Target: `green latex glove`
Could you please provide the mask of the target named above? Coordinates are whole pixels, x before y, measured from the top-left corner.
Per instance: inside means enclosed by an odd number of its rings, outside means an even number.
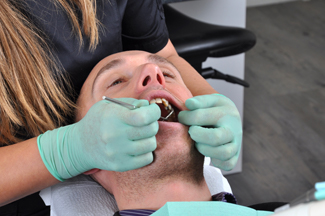
[[[180,123],[190,126],[189,131],[190,136],[195,142],[196,147],[201,154],[211,158],[213,165],[224,170],[229,170],[233,169],[237,162],[240,152],[242,137],[242,127],[240,115],[235,105],[231,100],[224,96],[219,94],[207,95],[197,96],[186,100],[185,104],[189,111],[180,111],[178,118]]]
[[[94,168],[115,171],[125,171],[139,168],[150,164],[153,160],[153,152],[157,147],[155,135],[158,133],[158,122],[161,112],[159,108],[156,104],[151,104],[146,100],[138,100],[130,98],[119,98],[119,100],[132,104],[139,108],[131,110],[105,100],[99,101],[91,107],[83,119],[74,124],[46,132],[38,137],[38,145],[41,156],[45,165],[52,175],[61,181],[72,177]]]

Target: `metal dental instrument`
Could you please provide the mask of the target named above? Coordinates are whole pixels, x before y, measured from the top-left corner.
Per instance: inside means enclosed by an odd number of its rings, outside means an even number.
[[[101,98],[117,104],[125,107],[131,110],[136,109],[137,107],[131,104],[120,101],[115,99],[109,98],[105,96],[104,96]],[[166,117],[162,117],[162,115],[160,118],[165,121],[165,120],[169,120],[168,119],[174,112],[174,110],[171,106],[171,110],[170,112]]]
[[[131,110],[136,109],[136,106],[135,106],[131,104],[126,103],[115,99],[109,98],[105,96],[104,96],[101,98],[117,104],[125,107]]]
[[[166,119],[167,121],[169,117],[174,113],[174,110],[171,106],[171,110],[170,113],[165,117],[161,117],[163,116],[159,117],[165,121]]]

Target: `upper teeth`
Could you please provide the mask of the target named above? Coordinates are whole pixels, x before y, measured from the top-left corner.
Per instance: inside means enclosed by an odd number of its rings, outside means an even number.
[[[172,108],[168,101],[169,100],[167,100],[164,98],[157,98],[150,100],[149,104],[150,102],[150,104],[155,103],[162,103],[167,111],[168,108],[168,110],[172,110]]]

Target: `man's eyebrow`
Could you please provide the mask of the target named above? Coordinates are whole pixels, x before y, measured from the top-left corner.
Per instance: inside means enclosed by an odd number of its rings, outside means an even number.
[[[109,62],[100,69],[95,78],[92,87],[92,93],[94,88],[94,87],[102,74],[104,74],[110,70],[111,69],[119,66],[124,63],[125,63],[125,60],[123,59],[117,58],[119,59],[115,59]],[[178,69],[172,63],[166,59],[158,55],[154,54],[150,54],[147,58],[149,62],[157,64],[161,64],[173,67],[178,73],[179,73]]]
[[[117,67],[125,62],[124,61],[123,59],[115,59],[109,62],[100,69],[95,78],[93,84],[92,89],[93,89],[96,83],[100,76],[109,70],[113,68]]]
[[[160,56],[155,54],[152,54],[148,56],[148,61],[154,63],[158,64],[162,64],[172,66],[179,74],[179,72],[175,65],[166,59]]]

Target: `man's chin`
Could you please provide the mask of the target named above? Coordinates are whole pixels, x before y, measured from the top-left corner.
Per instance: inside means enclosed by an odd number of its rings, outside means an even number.
[[[187,155],[193,147],[193,141],[192,141],[188,132],[189,127],[180,123],[176,122],[160,122],[159,120],[159,129],[157,134],[156,135],[157,144],[157,148],[154,153],[155,153],[155,156],[160,157],[166,157],[183,155]]]
[[[155,186],[150,189],[157,189],[156,184],[160,184],[163,182],[167,182],[174,179],[182,179],[186,181],[191,181],[196,183],[202,181],[203,171],[203,157],[196,149],[193,142],[188,133],[189,127],[179,123],[171,122],[159,122],[159,130],[156,136],[157,143],[157,147],[153,154],[154,154],[154,161],[150,164],[144,167],[138,169],[115,174],[118,175],[119,183],[122,185],[132,185],[136,188],[140,188],[145,187],[147,191],[149,186]],[[128,182],[124,180],[128,178]],[[137,183],[141,182],[141,184]]]
[[[191,142],[191,138],[188,132],[189,127],[180,123],[176,122],[168,122],[158,121],[159,125],[159,129],[157,135],[156,133],[157,147],[156,151],[158,151],[161,149],[173,149],[175,150],[188,149],[184,146],[188,146]]]

